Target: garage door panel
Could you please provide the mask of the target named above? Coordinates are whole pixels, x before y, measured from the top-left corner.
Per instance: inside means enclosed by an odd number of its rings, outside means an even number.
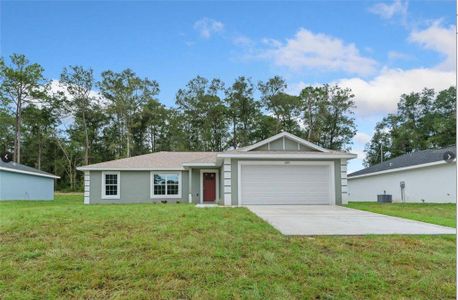
[[[241,165],[241,193],[242,203],[247,205],[252,204],[331,204],[331,192],[330,185],[331,181],[330,169],[330,165],[260,165],[256,164],[252,165]]]

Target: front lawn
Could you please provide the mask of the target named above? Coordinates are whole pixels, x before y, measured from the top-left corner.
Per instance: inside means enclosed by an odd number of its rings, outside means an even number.
[[[452,227],[456,227],[456,204],[444,204],[422,203],[388,203],[366,202],[351,202],[346,206],[348,207],[393,216],[406,218],[430,223]]]
[[[58,195],[53,202],[0,202],[0,299],[84,298],[89,299],[123,298],[238,299],[339,299],[390,298],[443,299],[455,297],[455,236],[377,236],[355,237],[285,237],[245,208],[197,208],[188,204],[82,205],[82,195]]]

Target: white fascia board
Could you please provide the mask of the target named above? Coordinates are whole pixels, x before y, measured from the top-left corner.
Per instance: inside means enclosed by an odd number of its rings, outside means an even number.
[[[215,163],[183,163],[183,166],[186,167],[201,167],[199,166],[206,167],[215,167],[219,166]]]
[[[448,163],[444,161],[437,161],[435,162],[427,163],[423,164],[406,167],[397,168],[393,169],[380,171],[371,173],[353,176],[347,176],[347,179],[350,180],[365,177],[380,175],[388,173],[391,173],[404,171],[421,168],[439,165],[446,164]],[[453,161],[456,162],[456,161],[457,160]]]
[[[248,146],[243,149],[243,151],[249,151],[278,139],[284,137],[288,137],[288,138],[306,146],[319,151],[324,152],[329,152],[329,150],[321,147],[303,139],[291,134],[287,132],[282,132],[278,134],[266,139],[252,145]]]
[[[357,157],[357,155],[348,153],[349,154],[323,154],[319,153],[315,154],[289,153],[281,153],[281,152],[277,154],[262,154],[228,153],[218,154],[218,157],[225,158],[266,158],[275,159],[279,158],[284,159],[336,159],[344,158],[351,159]]]
[[[185,170],[183,167],[179,168],[120,168],[100,167],[77,167],[77,170],[82,171],[181,171]]]
[[[58,179],[61,177],[54,175],[52,175],[42,174],[28,171],[12,169],[8,168],[0,167],[0,171],[1,170],[18,173],[30,175],[32,175],[44,177]]]

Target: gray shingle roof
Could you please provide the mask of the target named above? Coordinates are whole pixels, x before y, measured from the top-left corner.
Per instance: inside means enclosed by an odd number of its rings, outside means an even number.
[[[450,151],[456,154],[456,146],[451,146],[446,148],[438,149],[431,149],[419,151],[411,152],[369,167],[352,173],[347,176],[350,177],[369,174],[377,172],[407,167],[440,161],[443,161],[443,156],[446,151]]]
[[[269,142],[273,139],[286,138],[313,148],[320,151],[250,151],[249,147],[241,148],[224,152],[159,152],[142,155],[84,166],[76,168],[81,171],[98,170],[159,170],[163,169],[176,170],[180,170],[192,166],[213,166],[221,163],[223,158],[233,156],[243,156],[252,157],[269,155],[273,158],[288,155],[300,158],[327,158],[331,159],[342,158],[350,159],[356,157],[356,154],[339,151],[328,150],[312,144],[298,137],[286,132],[282,132],[270,138],[252,145],[251,147]]]
[[[80,170],[91,169],[98,169],[102,170],[105,169],[127,169],[125,170],[134,169],[176,169],[178,170],[183,168],[183,163],[216,163],[216,157],[219,152],[157,152],[153,153],[127,158],[103,162],[77,168]]]
[[[38,176],[50,177],[55,178],[60,178],[57,176],[40,170],[21,164],[20,164],[13,162],[6,163],[1,160],[0,161],[0,170],[13,172],[20,173],[25,173]]]

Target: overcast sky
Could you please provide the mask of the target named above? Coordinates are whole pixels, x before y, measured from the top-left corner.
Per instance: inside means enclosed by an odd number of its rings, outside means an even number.
[[[103,1],[99,2],[35,1],[1,1],[0,5],[1,33],[0,49],[2,57],[16,52],[26,54],[30,60],[44,65],[47,78],[57,79],[64,66],[77,64],[93,68],[97,74],[108,69],[119,71],[130,67],[139,74],[159,81],[161,89],[159,99],[168,106],[174,105],[176,91],[197,75],[221,78],[228,85],[239,75],[249,76],[256,82],[279,74],[287,80],[289,92],[297,94],[303,86],[325,83],[335,83],[352,89],[357,103],[356,118],[358,129],[351,151],[360,156],[349,164],[349,172],[362,168],[363,150],[371,136],[376,122],[390,112],[394,112],[400,95],[412,91],[419,91],[424,87],[444,89],[455,83],[456,48],[455,37],[455,1],[398,1],[378,2],[374,1],[234,2],[151,2]]]

